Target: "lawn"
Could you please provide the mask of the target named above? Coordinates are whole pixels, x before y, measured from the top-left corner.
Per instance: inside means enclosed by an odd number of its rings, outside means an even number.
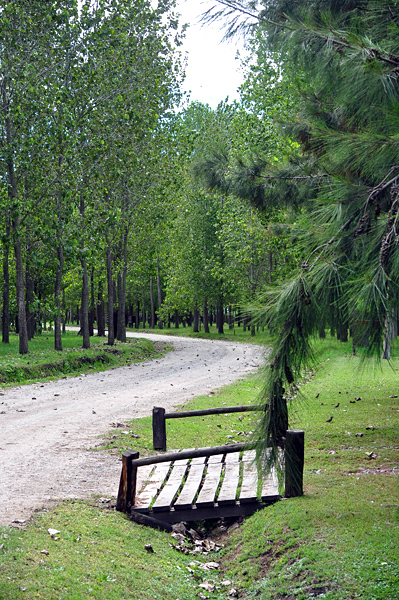
[[[214,539],[225,548],[208,555],[183,554],[174,548],[175,540],[169,535],[130,522],[127,517],[108,508],[113,503],[94,498],[81,502],[65,502],[55,508],[39,512],[24,529],[4,528],[0,529],[0,599],[102,599],[121,598],[187,600],[202,597],[218,600],[227,599],[232,586],[240,598],[264,600],[394,600],[399,597],[399,406],[398,347],[395,343],[391,364],[384,362],[376,368],[351,355],[351,345],[328,340],[318,344],[315,371],[307,374],[291,407],[291,427],[305,430],[304,496],[278,502],[238,524],[226,523],[213,531]],[[168,448],[202,446],[249,439],[256,426],[252,412],[239,418],[239,414],[176,420],[167,423]],[[252,376],[214,393],[194,399],[184,408],[203,408],[218,405],[248,404],[256,402],[262,382],[260,376]],[[124,433],[113,429],[104,441],[110,452],[120,452],[131,446],[143,453],[152,453],[150,419],[138,419],[128,423]],[[200,568],[201,564],[216,560],[220,568],[210,571]],[[215,585],[214,592],[198,586],[205,582]],[[59,530],[55,540],[48,533],[49,527]],[[155,553],[144,549],[150,543]]]
[[[117,342],[112,346],[108,346],[105,338],[94,337],[90,338],[91,348],[82,350],[82,339],[76,332],[66,331],[62,336],[63,352],[54,351],[54,332],[46,332],[33,338],[29,343],[29,353],[21,356],[18,351],[18,335],[10,334],[10,344],[0,343],[0,384],[17,384],[47,379],[53,379],[74,374],[106,370],[112,367],[121,366],[142,360],[159,356],[168,349],[168,345],[156,346],[151,342],[143,338],[139,339],[128,339],[126,343]]]

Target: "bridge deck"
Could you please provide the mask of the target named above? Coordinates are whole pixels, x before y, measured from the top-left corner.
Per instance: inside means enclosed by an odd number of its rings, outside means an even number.
[[[148,478],[136,496],[132,511],[143,513],[169,523],[254,514],[252,513],[279,499],[277,476],[275,468],[267,477],[260,478],[254,461],[255,451],[249,451],[180,460],[155,464]]]

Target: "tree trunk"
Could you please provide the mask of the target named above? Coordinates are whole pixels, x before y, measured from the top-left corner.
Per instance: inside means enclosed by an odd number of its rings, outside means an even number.
[[[391,342],[394,336],[394,330],[395,326],[394,317],[394,311],[389,307],[387,313],[385,320],[384,336],[383,345],[383,350],[382,359],[390,360],[391,356]]]
[[[346,322],[344,323],[340,323],[338,329],[339,337],[339,341],[343,342],[347,342],[348,340],[348,323]]]
[[[228,322],[229,330],[232,330],[234,327],[234,317],[232,307],[230,304],[229,307]]]
[[[90,299],[89,322],[89,335],[92,336],[94,335],[94,330],[95,310],[94,287],[94,268],[92,268],[90,275]]]
[[[64,260],[63,249],[60,241],[57,250],[57,254],[58,262],[56,272],[55,287],[54,292],[56,311],[56,315],[54,323],[54,347],[56,351],[62,351],[61,320],[61,312],[60,299],[62,283],[62,276]]]
[[[81,315],[81,330],[83,339],[82,346],[85,349],[90,348],[89,321],[89,283],[86,258],[84,253],[85,249],[84,237],[85,231],[85,203],[83,193],[80,198],[81,235],[81,256],[80,260],[82,268],[82,292]]]
[[[135,318],[135,328],[138,329],[139,329],[140,319],[140,304],[139,299],[136,299],[136,303]]]
[[[107,304],[108,338],[107,345],[114,345],[115,339],[113,316],[114,301],[113,292],[113,287],[112,268],[113,258],[112,253],[111,242],[108,231],[107,233],[107,248],[106,259],[107,281],[107,293],[108,297]]]
[[[9,264],[10,236],[10,227],[9,218],[7,217],[5,237],[3,245],[3,293],[2,316],[2,343],[9,343],[9,336],[10,316],[9,312],[10,300]]]
[[[162,294],[161,285],[160,270],[159,259],[157,259],[157,282],[158,302],[158,314],[160,314],[160,312],[162,304]],[[163,329],[163,322],[161,318],[159,316],[158,323],[158,327],[159,329]]]
[[[195,306],[194,311],[193,332],[199,332],[199,311],[197,306]]]
[[[86,349],[90,348],[89,323],[89,283],[86,260],[81,258],[81,264],[83,273],[82,282],[82,293],[81,316],[81,330],[83,338],[82,348]]]
[[[142,294],[142,319],[143,329],[145,329],[146,318],[145,301],[145,291],[143,287]]]
[[[22,250],[18,231],[19,227],[19,219],[16,215],[11,222],[14,250],[16,273],[16,288],[18,315],[19,333],[19,354],[28,354],[28,337],[26,321],[26,317],[24,295],[24,280]],[[9,199],[12,203],[16,203],[17,199],[17,185],[15,176],[13,160],[11,159],[7,161],[8,179],[8,193]],[[11,152],[12,137],[11,128],[11,124],[8,118],[6,118],[6,134],[7,144]]]
[[[178,327],[179,329],[179,313],[177,309],[176,309],[174,313],[174,322],[176,330]]]
[[[254,303],[256,291],[256,287],[255,272],[254,264],[255,248],[253,243],[251,247],[252,255],[252,259],[250,268],[251,286],[251,298]],[[255,337],[255,324],[252,318],[251,321],[251,325],[250,323],[251,333],[251,337]]]
[[[35,316],[34,312],[31,312],[31,307],[33,303],[34,297],[34,283],[33,278],[31,272],[31,265],[29,259],[30,250],[28,248],[27,254],[25,270],[25,306],[27,326],[28,338],[28,342],[34,337],[35,329]]]
[[[150,280],[150,297],[151,307],[150,324],[150,328],[153,329],[155,328],[155,305],[154,301],[153,284],[153,278],[151,275]]]
[[[98,289],[97,312],[97,334],[100,338],[105,336],[105,310],[103,294],[103,283],[101,280],[99,283]]]
[[[223,316],[223,308],[222,301],[219,299],[217,302],[217,326],[219,335],[224,333],[223,322],[224,321]]]
[[[62,333],[65,333],[66,331],[66,318],[67,320],[65,301],[65,288],[63,288],[62,291],[62,310],[63,314],[62,323]]]
[[[203,306],[203,317],[204,331],[205,333],[209,333],[210,332],[209,327],[208,310],[207,301],[205,298]]]
[[[14,244],[14,248],[16,271],[16,292],[17,296],[18,318],[19,340],[19,354],[28,354],[28,333],[27,329],[25,305],[24,292],[24,282],[23,263],[21,245],[17,231],[18,227],[17,218],[13,222]]]
[[[127,268],[127,247],[128,233],[125,229],[123,236],[123,246],[122,250],[123,256],[123,262],[122,271],[119,271],[117,283],[118,287],[118,312],[117,335],[117,339],[122,342],[126,342],[126,320],[125,316],[126,308],[126,290]]]

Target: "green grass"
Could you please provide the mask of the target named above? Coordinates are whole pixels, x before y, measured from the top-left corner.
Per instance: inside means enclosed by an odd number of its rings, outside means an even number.
[[[210,334],[204,333],[203,326],[198,333],[193,333],[193,327],[184,327],[181,325],[176,329],[173,324],[170,328],[165,327],[161,330],[157,328],[153,329],[137,329],[133,328],[129,330],[138,333],[154,333],[167,336],[172,336],[189,337],[207,339],[260,344],[270,344],[272,339],[269,332],[265,329],[263,332],[261,328],[256,330],[255,336],[251,336],[250,328],[247,327],[245,331],[242,325],[239,326],[235,325],[233,329],[229,329],[228,325],[225,324],[224,329],[224,334],[218,334],[216,325],[210,326]]]
[[[258,419],[257,413],[252,412],[198,417],[166,420],[167,446],[168,450],[217,445],[221,445],[231,442],[243,442],[250,438]],[[262,383],[259,375],[253,375],[241,380],[205,396],[199,396],[185,403],[179,410],[205,409],[217,406],[232,406],[250,404],[254,404]],[[131,420],[122,428],[117,428],[108,434],[101,449],[106,448],[118,453],[125,451],[128,447],[140,452],[141,456],[155,454],[152,444],[152,417]]]
[[[398,433],[399,401],[399,362],[397,343],[394,349],[392,367],[384,361],[377,369],[366,363],[362,370],[359,357],[352,357],[350,345],[329,340],[318,344],[319,363],[313,376],[308,376],[291,408],[291,427],[305,429],[305,451],[304,496],[279,502],[252,516],[222,538],[225,548],[221,554],[199,557],[200,561],[221,560],[221,574],[187,570],[194,557],[180,554],[170,546],[172,539],[169,535],[129,522],[124,515],[100,508],[93,502],[67,502],[34,518],[24,531],[8,528],[0,529],[0,599],[107,599],[120,598],[190,600],[198,597],[200,581],[231,579],[241,598],[263,600],[394,600],[399,596],[399,437]],[[253,413],[229,415],[167,421],[168,448],[190,447],[224,443],[228,434],[239,442],[254,428]],[[218,405],[249,404],[255,402],[261,383],[259,377],[252,376],[210,395],[193,399],[184,408],[202,408]],[[108,442],[114,453],[131,447],[143,453],[153,453],[150,419],[136,419],[124,427],[140,438],[113,429]],[[221,589],[209,594],[201,590],[208,598],[217,600],[228,597]],[[46,530],[51,527],[60,530],[59,540],[52,540]],[[148,554],[143,547],[150,542],[156,553]]]
[[[399,597],[399,426],[399,399],[391,396],[399,396],[398,358],[392,359],[392,367],[385,362],[376,370],[369,364],[361,368],[360,359],[351,355],[349,345],[345,347],[349,354],[342,355],[342,345],[331,341],[325,343],[315,377],[303,387],[301,396],[292,407],[291,427],[305,429],[305,496],[280,502],[248,519],[242,527],[229,537],[225,558],[226,572],[245,593],[243,597],[266,600],[322,598],[328,600],[392,600]],[[371,452],[375,452],[376,458],[368,458]],[[326,422],[333,415],[333,421]]]
[[[192,575],[188,570],[190,561],[207,562],[215,557],[186,556],[169,546],[174,540],[167,534],[132,523],[122,514],[92,506],[83,502],[65,502],[58,508],[37,516],[26,531],[0,528],[0,599],[5,600],[32,599],[53,600],[85,600],[89,599],[108,600],[136,599],[141,600],[195,600],[199,589],[196,585],[208,577],[194,565]],[[49,527],[60,531],[53,540],[48,533]],[[216,600],[226,598],[222,593],[212,595]],[[151,554],[144,548],[149,543],[155,552]]]
[[[11,385],[46,379],[51,379],[83,372],[103,371],[112,367],[121,366],[160,355],[168,348],[155,348],[153,343],[145,339],[128,339],[126,343],[115,342],[114,346],[108,346],[104,338],[90,337],[91,349],[82,349],[82,338],[74,332],[67,332],[62,335],[63,352],[54,351],[54,336],[52,332],[47,332],[32,339],[29,343],[29,353],[25,355],[18,354],[18,336],[11,335],[9,344],[0,343],[0,384],[6,384]]]

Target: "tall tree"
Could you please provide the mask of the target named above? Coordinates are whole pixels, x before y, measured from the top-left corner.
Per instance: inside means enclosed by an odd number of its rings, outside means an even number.
[[[399,43],[395,33],[399,17],[399,8],[391,1],[343,0],[316,0],[306,3],[281,0],[253,2],[221,0],[218,18],[228,15],[228,34],[254,26],[263,37],[270,53],[279,53],[285,71],[297,85],[301,97],[297,118],[284,129],[300,145],[301,155],[292,157],[281,166],[266,165],[256,183],[263,208],[281,201],[300,208],[296,226],[303,259],[297,276],[270,295],[262,314],[278,333],[264,396],[268,409],[262,422],[264,438],[281,444],[288,423],[286,388],[292,385],[312,358],[310,336],[318,332],[321,316],[328,311],[334,326],[350,323],[356,341],[367,343],[366,354],[380,356],[383,340],[390,336],[392,315],[398,306],[398,233],[399,195],[396,139],[399,122],[397,111]]]

